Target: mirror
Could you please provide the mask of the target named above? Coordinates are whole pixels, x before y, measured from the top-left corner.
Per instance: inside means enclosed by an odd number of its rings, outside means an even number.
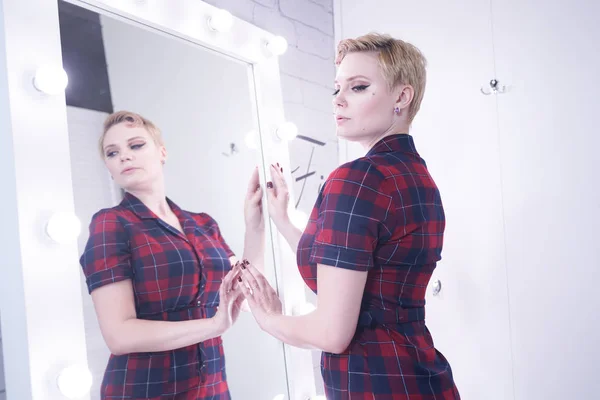
[[[105,118],[113,111],[126,110],[138,113],[153,122],[161,131],[168,154],[164,172],[167,197],[185,211],[207,213],[216,221],[224,239],[238,258],[242,258],[244,242],[244,223],[243,206],[248,183],[255,167],[263,168],[254,92],[251,84],[253,71],[249,64],[182,39],[114,15],[99,13],[59,0],[59,12],[63,65],[70,79],[66,95],[73,191],[76,212],[82,223],[82,232],[78,240],[79,255],[84,253],[89,236],[88,225],[98,210],[117,206],[124,199],[124,193],[111,177],[99,153],[98,144]],[[223,346],[226,362],[226,379],[232,399],[283,399],[289,397],[283,344],[260,330],[249,312],[242,312],[238,320],[223,336]],[[81,291],[83,300],[88,364],[93,377],[91,399],[99,399],[103,377],[111,354],[102,336],[88,287],[82,274]],[[172,351],[166,358],[159,358],[173,372],[176,365],[186,361]],[[178,240],[177,236],[156,222],[152,230],[160,229],[167,240]],[[210,357],[218,357],[218,350],[202,355],[208,364],[220,365]],[[265,240],[265,258],[273,257],[270,241]],[[129,398],[139,396],[140,390],[127,387]],[[146,386],[156,397],[159,384]],[[265,267],[273,267],[273,259],[265,261]],[[266,271],[268,276],[276,275],[274,271]],[[159,372],[158,380],[167,376]],[[203,384],[219,384],[215,381]]]

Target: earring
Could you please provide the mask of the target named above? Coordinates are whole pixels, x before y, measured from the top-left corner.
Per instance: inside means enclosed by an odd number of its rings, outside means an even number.
[[[165,165],[166,162],[167,161],[163,160],[161,161],[162,165]]]
[[[395,113],[398,114],[400,113],[400,111],[399,107],[395,107],[394,110]]]

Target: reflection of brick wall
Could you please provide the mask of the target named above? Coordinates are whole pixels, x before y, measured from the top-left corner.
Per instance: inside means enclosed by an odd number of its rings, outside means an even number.
[[[286,118],[298,126],[300,134],[327,143],[322,147],[296,138],[291,144],[290,148],[292,169],[298,168],[293,177],[299,177],[314,171],[316,173],[303,181],[295,182],[293,187],[296,198],[302,193],[298,207],[302,211],[309,213],[316,198],[322,175],[324,179],[338,165],[338,150],[331,104],[335,72],[334,59],[334,39],[333,0],[206,0],[206,2],[229,11],[234,15],[270,32],[285,37],[289,44],[288,50],[280,59],[283,98]],[[314,152],[310,168],[308,162],[314,148]]]

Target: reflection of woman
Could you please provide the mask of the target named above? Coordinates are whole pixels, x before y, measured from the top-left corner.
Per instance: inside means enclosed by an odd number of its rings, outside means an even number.
[[[163,167],[167,154],[158,130],[149,120],[130,112],[118,112],[107,117],[100,145],[103,158],[112,177],[126,192],[123,201],[116,207],[101,210],[93,216],[90,226],[90,236],[80,260],[94,304],[102,334],[111,352],[101,388],[101,399],[229,399],[221,336],[237,319],[243,297],[237,283],[239,268],[231,251],[221,235],[217,222],[207,214],[184,211],[165,196]],[[262,264],[264,235],[264,226],[260,204],[261,192],[255,170],[245,201],[246,238],[244,257]]]
[[[424,310],[426,286],[441,254],[445,220],[440,194],[408,132],[410,125],[420,106],[426,82],[425,60],[419,50],[412,45],[385,35],[370,34],[353,40],[343,40],[338,47],[338,69],[333,103],[338,135],[348,140],[361,143],[368,152],[366,156],[345,164],[333,171],[323,186],[304,233],[293,227],[287,215],[287,189],[280,170],[272,167],[273,189],[268,190],[270,214],[277,227],[297,253],[299,269],[307,285],[318,294],[318,308],[310,314],[293,317],[281,315],[281,306],[273,290],[259,272],[250,266],[241,275],[253,290],[243,289],[256,320],[265,331],[291,345],[322,349],[322,372],[327,399],[460,399],[449,363],[436,349],[424,321]]]

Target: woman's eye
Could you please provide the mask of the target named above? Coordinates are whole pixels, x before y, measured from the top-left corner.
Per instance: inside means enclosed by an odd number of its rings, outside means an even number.
[[[369,87],[368,85],[359,85],[352,88],[355,91],[362,91]]]
[[[340,89],[336,89],[333,93],[333,96],[337,96],[335,95],[339,94]]]
[[[141,143],[143,144],[137,144],[131,145],[131,148],[135,150],[139,149],[145,145],[145,143]]]
[[[105,156],[109,158],[114,156],[115,154],[116,156],[116,152],[114,151],[110,151],[112,152],[108,152]]]

